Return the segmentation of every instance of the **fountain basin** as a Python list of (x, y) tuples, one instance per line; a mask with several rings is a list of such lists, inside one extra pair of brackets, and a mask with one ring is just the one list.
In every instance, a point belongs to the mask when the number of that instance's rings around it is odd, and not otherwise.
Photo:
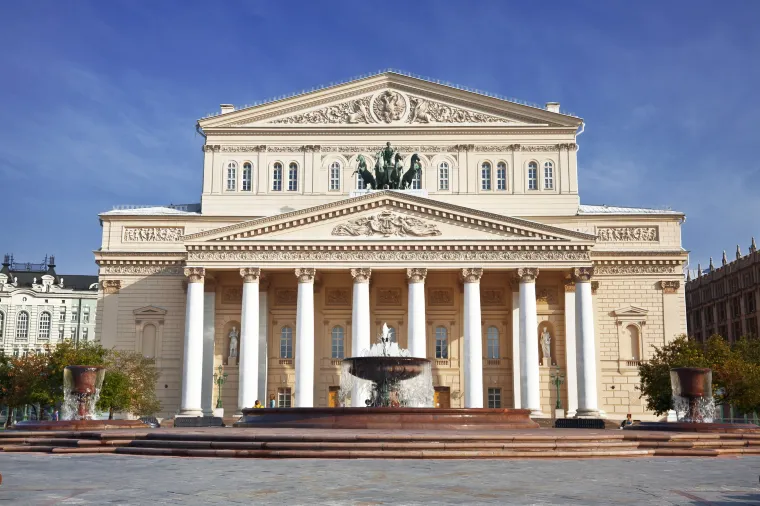
[(243, 416), (233, 427), (261, 427), (348, 429), (366, 429), (457, 430), (498, 430), (539, 428), (538, 424), (530, 419), (530, 409), (501, 409), (479, 408), (448, 409), (436, 408), (405, 408), (371, 407), (369, 408), (289, 408), (243, 409)]
[(27, 431), (60, 431), (64, 430), (80, 431), (119, 429), (144, 429), (149, 428), (149, 425), (139, 420), (63, 420), (57, 421), (47, 420), (29, 421), (18, 422), (11, 427), (12, 430)]
[(352, 375), (362, 379), (380, 383), (387, 381), (389, 378), (395, 381), (401, 381), (411, 379), (418, 376), (423, 373), (424, 365), (430, 363), (429, 359), (413, 357), (373, 356), (367, 356), (365, 357), (353, 357), (344, 359), (343, 362), (349, 364), (349, 373)]
[(708, 368), (684, 367), (674, 368), (670, 370), (671, 380), (671, 387), (674, 395), (681, 396), (687, 398), (695, 398), (712, 396), (712, 371)]

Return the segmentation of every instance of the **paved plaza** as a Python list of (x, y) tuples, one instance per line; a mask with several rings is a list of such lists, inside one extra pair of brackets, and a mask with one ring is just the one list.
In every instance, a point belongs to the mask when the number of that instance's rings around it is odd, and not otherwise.
[(0, 470), (3, 480), (0, 490), (0, 502), (26, 505), (89, 504), (329, 504), (333, 505), (428, 504), (490, 504), (551, 505), (570, 504), (703, 505), (760, 504), (760, 457), (726, 458), (673, 458), (541, 460), (424, 460), (292, 460), (155, 458), (108, 455), (55, 456), (34, 454), (0, 454)]

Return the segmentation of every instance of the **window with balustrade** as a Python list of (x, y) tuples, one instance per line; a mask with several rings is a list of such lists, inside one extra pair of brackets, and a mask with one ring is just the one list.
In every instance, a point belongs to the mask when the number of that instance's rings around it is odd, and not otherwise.
[(285, 326), (281, 328), (280, 339), (280, 359), (293, 359), (293, 329), (289, 326)]
[(345, 335), (344, 330), (342, 326), (334, 326), (331, 333), (332, 341), (331, 354), (331, 358), (336, 359), (344, 359), (344, 339)]
[(500, 354), (499, 331), (495, 326), (489, 326), (486, 333), (487, 337), (487, 359), (500, 359)]
[(448, 330), (444, 326), (440, 326), (435, 329), (435, 359), (448, 359), (449, 357), (448, 350)]

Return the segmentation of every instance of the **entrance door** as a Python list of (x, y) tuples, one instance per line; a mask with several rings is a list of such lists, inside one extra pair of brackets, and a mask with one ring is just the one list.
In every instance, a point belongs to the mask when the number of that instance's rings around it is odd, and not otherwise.
[(437, 408), (447, 409), (450, 408), (450, 387), (435, 387), (434, 392), (434, 407)]
[(336, 386), (330, 386), (328, 394), (328, 407), (334, 408), (339, 407), (339, 391), (340, 387)]

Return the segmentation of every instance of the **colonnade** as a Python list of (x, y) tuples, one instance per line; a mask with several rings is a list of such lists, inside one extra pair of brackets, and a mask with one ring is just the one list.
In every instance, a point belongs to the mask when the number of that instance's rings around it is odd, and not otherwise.
[[(592, 267), (573, 268), (574, 291), (566, 291), (565, 305), (569, 410), (579, 417), (595, 417), (599, 415), (596, 384), (596, 358), (591, 283)], [(535, 283), (539, 268), (517, 268), (519, 306), (512, 309), (519, 314), (519, 336), (514, 348), (520, 356), (513, 359), (515, 382), (515, 407), (530, 409), (533, 415), (541, 416), (538, 344), (538, 325)], [(188, 266), (184, 271), (188, 281), (180, 416), (200, 416), (202, 387), (204, 291), (205, 268)], [(464, 287), (464, 407), (469, 408), (482, 408), (484, 404), (480, 281), (483, 274), (483, 268), (462, 268), (460, 274)], [(317, 271), (313, 268), (298, 268), (294, 270), (298, 281), (296, 320), (295, 381), (295, 407), (314, 407), (314, 315), (314, 280)], [(239, 270), (243, 281), (243, 289), (239, 354), (238, 410), (253, 406), (258, 392), (258, 366), (259, 294), (260, 268), (244, 268)], [(407, 272), (408, 288), (408, 348), (411, 356), (427, 358), (425, 299), (426, 268), (408, 268)], [(350, 270), (353, 278), (352, 335), (352, 350), (361, 350), (370, 348), (370, 308), (369, 283), (372, 272), (370, 268), (355, 268)], [(352, 407), (363, 407), (368, 393), (357, 391), (352, 393)]]

